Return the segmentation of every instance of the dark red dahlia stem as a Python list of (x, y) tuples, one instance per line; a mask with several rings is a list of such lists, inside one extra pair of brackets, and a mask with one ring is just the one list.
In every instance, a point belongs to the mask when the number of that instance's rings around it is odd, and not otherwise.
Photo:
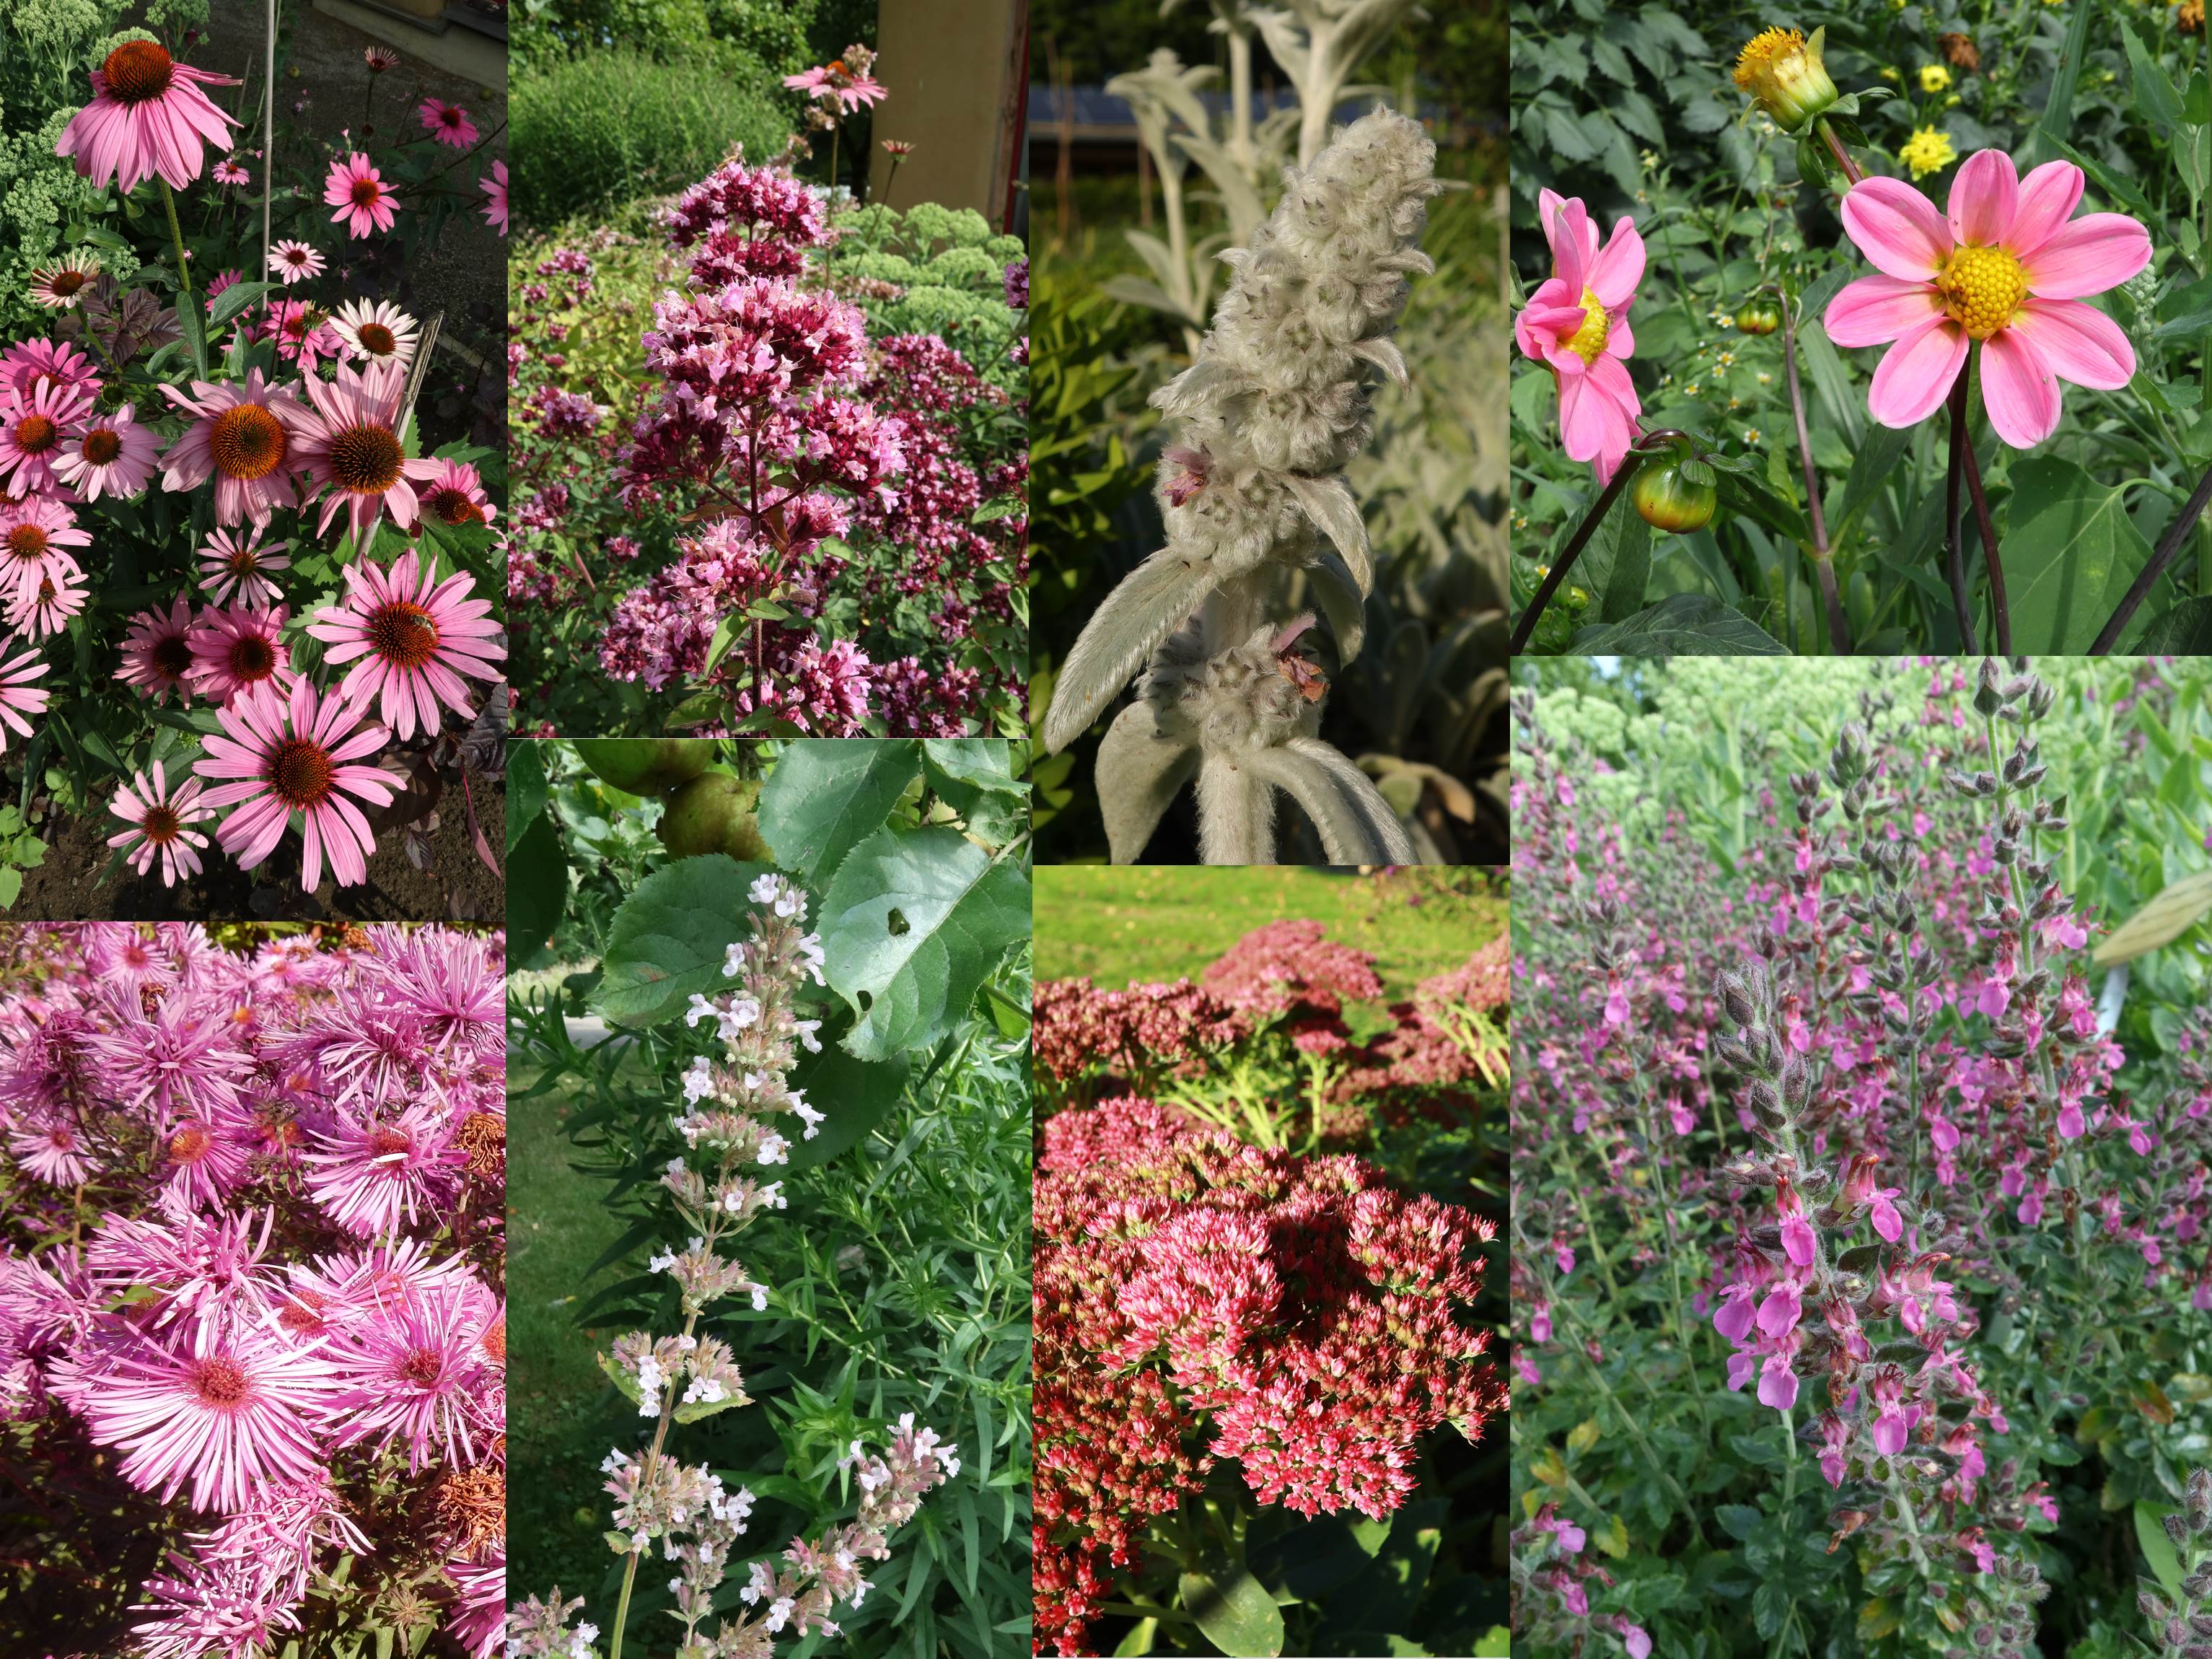
[(1644, 453), (1666, 442), (1686, 439), (1688, 434), (1667, 428), (1644, 435), (1633, 445), (1556, 562), (1547, 574), (1529, 605), (1526, 608), (1511, 636), (1510, 649), (1516, 654), (1524, 650), (1538, 621), (1595, 530), (1631, 481)]
[(1960, 493), (1964, 454), (1968, 449), (1966, 426), (1967, 375), (1962, 368), (1949, 397), (1951, 423), (1945, 519), (1948, 573), (1953, 594), (1956, 620), (1961, 636), (1961, 652), (1970, 653), (1978, 650), (1966, 580), (1960, 521)]
[(2152, 555), (2089, 647), (2088, 655), (2107, 655), (2153, 587), (2172, 565), (2212, 499), (2212, 470), (2207, 471), (2186, 503), (2161, 538)]

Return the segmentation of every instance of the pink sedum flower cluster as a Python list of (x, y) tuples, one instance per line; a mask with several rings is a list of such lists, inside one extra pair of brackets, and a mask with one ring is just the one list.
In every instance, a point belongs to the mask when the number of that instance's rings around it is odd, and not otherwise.
[[(218, 947), (198, 927), (85, 924), (41, 930), (22, 945), (40, 979), (0, 1001), (0, 1127), (25, 1194), (0, 1244), (0, 1411), (76, 1481), (117, 1479), (200, 1522), (145, 1585), (138, 1640), (161, 1659), (243, 1658), (299, 1631), (312, 1583), (349, 1553), (356, 1586), (416, 1579), (446, 1607), (446, 1627), (478, 1659), (494, 1649), (504, 1565), (504, 1075), (499, 940), (426, 927), (273, 939), (243, 953)], [(396, 1481), (411, 1498), (416, 1524), (372, 1495)], [(105, 1449), (103, 1475), (84, 1448)]]

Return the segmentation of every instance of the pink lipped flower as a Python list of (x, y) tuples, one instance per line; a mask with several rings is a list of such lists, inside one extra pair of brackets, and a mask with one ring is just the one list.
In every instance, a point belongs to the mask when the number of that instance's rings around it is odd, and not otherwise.
[(216, 784), (204, 798), (210, 807), (235, 806), (217, 831), (217, 840), (246, 870), (257, 866), (274, 851), (295, 811), (302, 815), (303, 888), (311, 893), (319, 885), (326, 854), (338, 885), (364, 883), (375, 838), (356, 801), (387, 805), (402, 784), (395, 775), (361, 761), (383, 749), (389, 735), (383, 726), (362, 721), (361, 712), (341, 695), (324, 696), (301, 678), (294, 682), (288, 698), (264, 684), (249, 689), (218, 714), (222, 730), (205, 738), (205, 755), (194, 769)]
[(2060, 381), (2115, 391), (2132, 380), (2136, 361), (2130, 342), (2114, 321), (2081, 300), (2118, 286), (2148, 266), (2153, 249), (2146, 228), (2124, 214), (2094, 213), (2072, 218), (2085, 188), (2082, 170), (2066, 161), (2046, 161), (2021, 179), (2010, 155), (1992, 148), (1969, 156), (1953, 181), (1946, 215), (1900, 179), (1871, 177), (1851, 187), (1841, 208), (1845, 232), (1881, 273), (1851, 283), (1830, 302), (1822, 320), (1838, 347), (1888, 345), (1869, 389), (1869, 412), (1885, 426), (1908, 428), (1940, 409), (1966, 366), (1972, 343), (1981, 343), (1983, 399), (1994, 430), (2014, 448), (2029, 448), (2048, 438), (2060, 418)]
[(1562, 442), (1570, 459), (1593, 464), (1601, 483), (1611, 479), (1638, 433), (1642, 405), (1624, 364), (1635, 348), (1628, 313), (1644, 270), (1646, 252), (1632, 216), (1620, 219), (1604, 246), (1583, 201), (1546, 190), (1540, 192), (1540, 213), (1553, 258), (1553, 274), (1539, 287), (1514, 323), (1516, 341), (1524, 356), (1551, 368), (1559, 388)]

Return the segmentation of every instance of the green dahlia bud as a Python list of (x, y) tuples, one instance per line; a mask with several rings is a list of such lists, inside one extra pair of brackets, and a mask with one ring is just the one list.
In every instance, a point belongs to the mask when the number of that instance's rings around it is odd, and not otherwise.
[(1779, 308), (1771, 299), (1755, 298), (1747, 301), (1735, 315), (1735, 323), (1738, 331), (1747, 335), (1760, 336), (1770, 335), (1780, 328), (1782, 320)]
[(1750, 95), (1754, 105), (1770, 115), (1784, 132), (1796, 133), (1838, 101), (1838, 92), (1825, 68), (1822, 56), (1825, 29), (1816, 30), (1808, 41), (1799, 31), (1769, 27), (1743, 46), (1733, 77), (1737, 87)]
[(1632, 488), (1637, 511), (1648, 523), (1659, 529), (1679, 534), (1702, 529), (1712, 520), (1718, 499), (1711, 468), (1691, 457), (1663, 465), (1648, 465), (1639, 471)]

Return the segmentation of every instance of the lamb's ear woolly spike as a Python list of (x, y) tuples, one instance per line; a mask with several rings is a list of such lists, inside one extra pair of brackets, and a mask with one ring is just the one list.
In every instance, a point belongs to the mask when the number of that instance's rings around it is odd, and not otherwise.
[(1313, 565), (1308, 568), (1312, 595), (1335, 639), (1339, 663), (1346, 667), (1358, 656), (1364, 641), (1364, 611), (1362, 595), (1340, 556), (1332, 550), (1324, 550)]
[(1259, 761), (1280, 751), (1265, 749), (1230, 757), (1218, 751), (1206, 755), (1199, 771), (1197, 791), (1200, 814), (1201, 860), (1207, 865), (1271, 865), (1276, 861), (1274, 829), (1274, 789)]
[(1334, 544), (1363, 598), (1371, 589), (1373, 575), (1367, 532), (1358, 507), (1341, 475), (1319, 480), (1291, 472), (1280, 475), (1308, 518)]
[(1256, 763), (1265, 777), (1290, 793), (1313, 820), (1322, 838), (1325, 856), (1334, 865), (1413, 864), (1419, 857), (1392, 809), (1370, 779), (1338, 750), (1315, 738), (1297, 736), (1279, 748), (1263, 750)]
[(1097, 754), (1095, 784), (1103, 815), (1112, 861), (1118, 865), (1134, 864), (1149, 842), (1169, 805), (1197, 770), (1199, 757), (1194, 745), (1158, 735), (1155, 710), (1141, 700), (1125, 708), (1109, 726)]
[(1410, 386), (1409, 374), (1402, 354), (1393, 340), (1385, 336), (1359, 341), (1352, 349), (1354, 355), (1373, 364), (1402, 390)]
[(1057, 753), (1084, 732), (1130, 681), (1150, 653), (1194, 611), (1214, 577), (1210, 566), (1168, 549), (1155, 553), (1111, 592), (1089, 621), (1059, 673), (1043, 729), (1047, 753)]

